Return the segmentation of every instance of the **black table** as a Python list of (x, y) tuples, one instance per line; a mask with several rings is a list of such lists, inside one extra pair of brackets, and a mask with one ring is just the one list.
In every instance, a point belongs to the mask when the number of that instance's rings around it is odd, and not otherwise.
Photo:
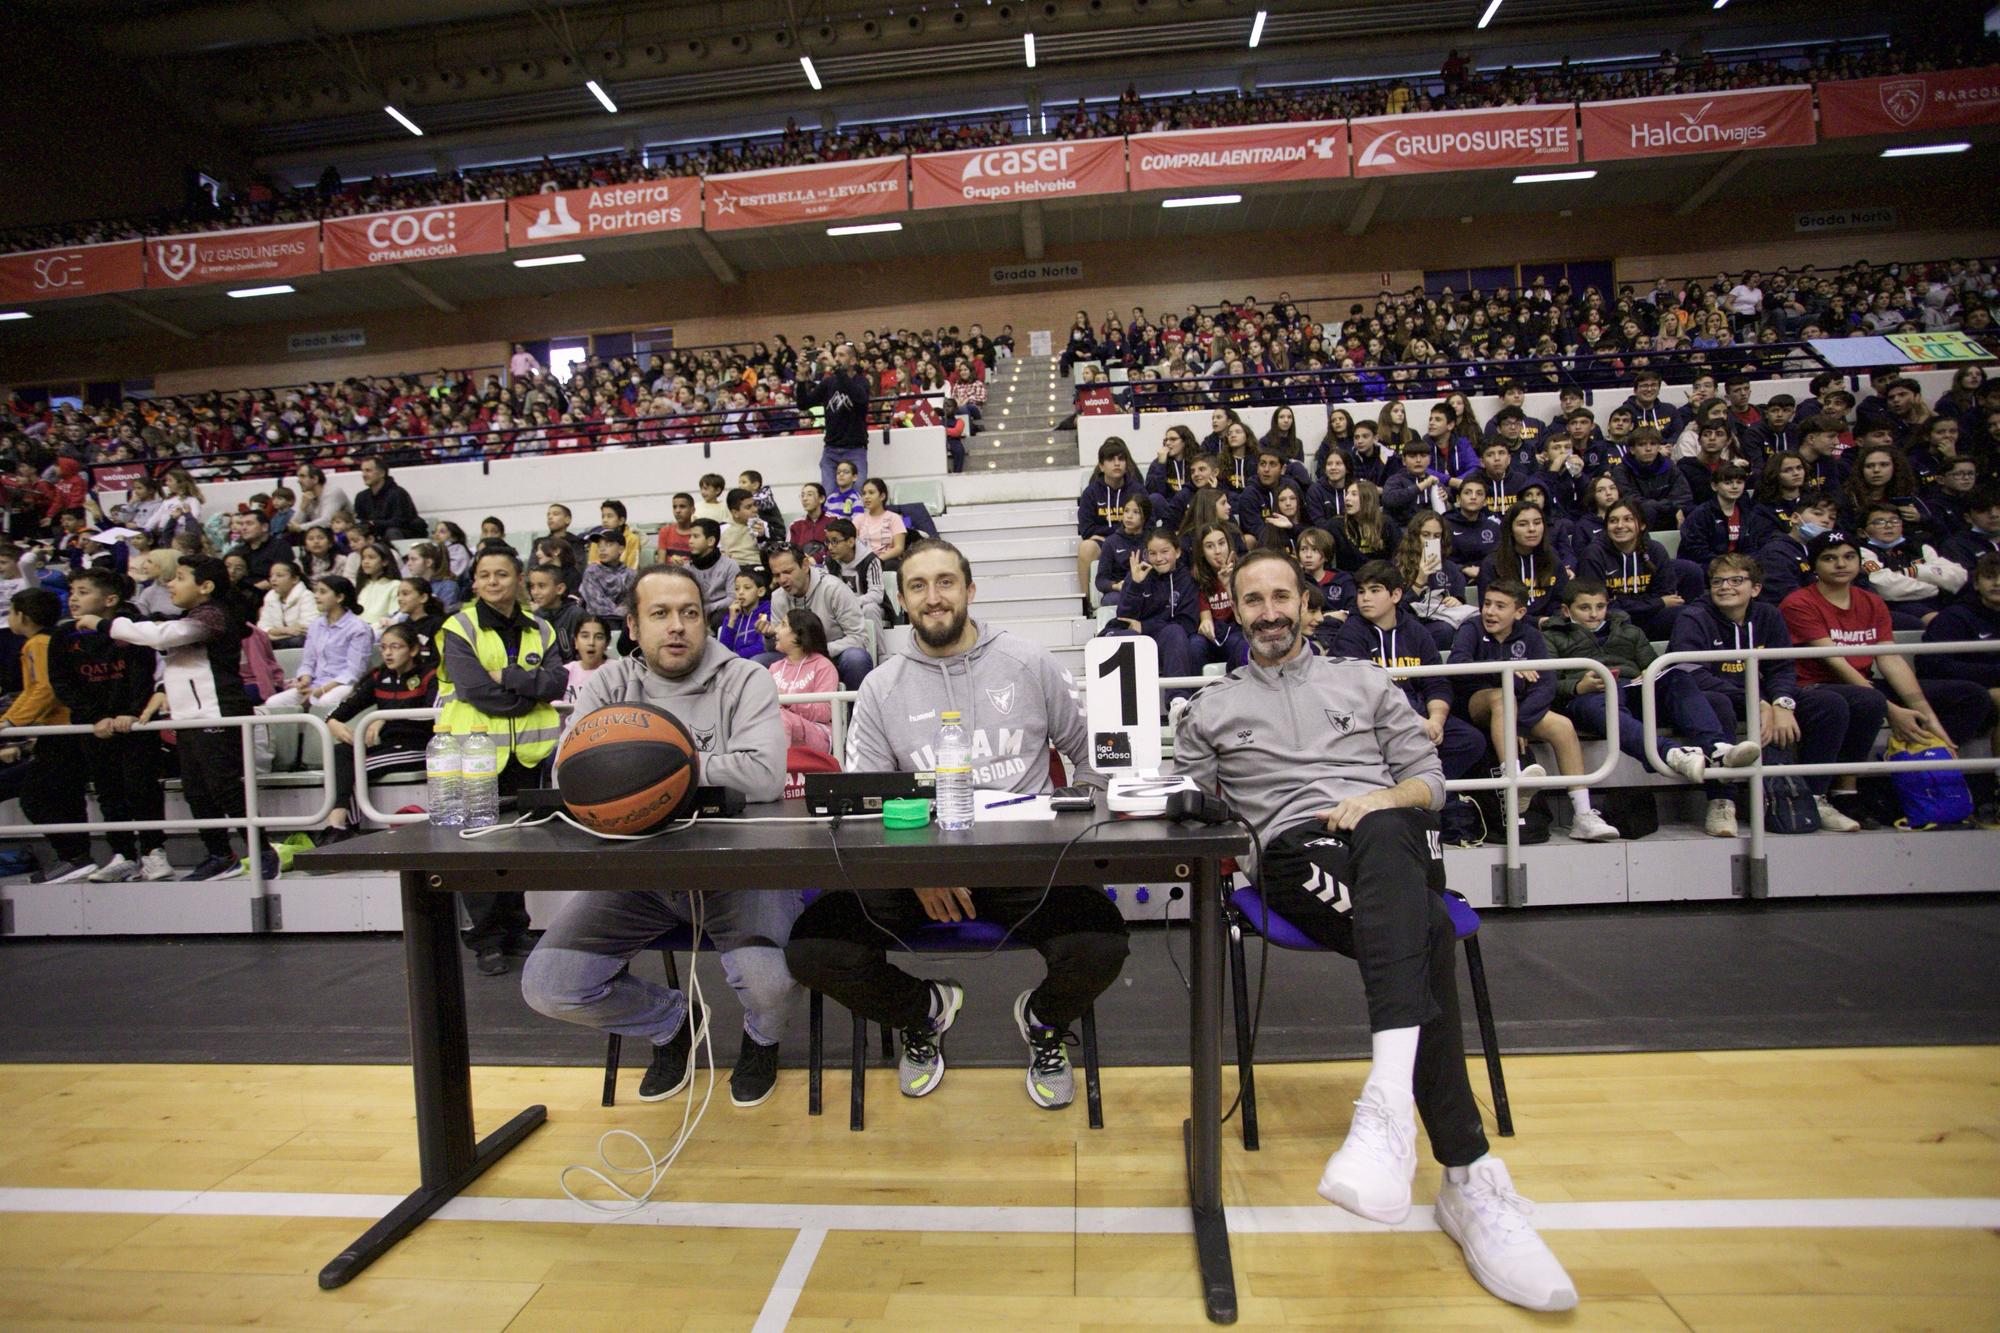
[[(341, 1287), (450, 1200), (547, 1119), (544, 1105), (529, 1106), (484, 1140), (474, 1140), (465, 998), (454, 893), (587, 888), (590, 884), (631, 888), (899, 889), (938, 884), (1001, 887), (1044, 884), (1057, 870), (1058, 854), (1097, 817), (1076, 813), (1043, 822), (991, 822), (962, 833), (885, 829), (876, 821), (849, 822), (833, 833), (827, 824), (706, 822), (660, 839), (634, 843), (606, 842), (560, 822), (467, 840), (424, 824), (408, 825), (303, 855), (299, 868), (312, 872), (391, 872), (399, 874), (422, 1185), (320, 1272), (322, 1289)], [(1222, 958), (1225, 944), (1219, 898), (1219, 861), (1247, 854), (1248, 836), (1236, 827), (1188, 827), (1153, 820), (1106, 823), (1086, 833), (1062, 860), (1058, 883), (1187, 881), (1191, 887), (1191, 1107), (1183, 1134), (1190, 1205), (1209, 1318), (1233, 1323), (1238, 1308), (1220, 1183)], [(749, 807), (747, 815), (804, 815), (802, 802)]]

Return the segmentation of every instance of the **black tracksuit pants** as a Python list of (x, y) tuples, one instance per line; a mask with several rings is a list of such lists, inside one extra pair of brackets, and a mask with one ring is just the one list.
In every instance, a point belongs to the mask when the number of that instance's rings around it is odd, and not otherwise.
[(1268, 908), (1325, 947), (1357, 960), (1361, 970), (1372, 1032), (1417, 1026), (1419, 1037), (1414, 1074), (1414, 1097), (1437, 1159), (1446, 1166), (1466, 1166), (1489, 1149), (1467, 1074), (1458, 1001), (1454, 930), (1442, 898), (1444, 867), (1435, 816), (1428, 811), (1399, 809), (1371, 812), (1349, 833), (1330, 833), (1318, 822), (1292, 826), (1267, 843), (1258, 881)]
[[(497, 948), (524, 955), (528, 952), (530, 920), (523, 891), (464, 894), (470, 925), (463, 935), (463, 941), (475, 954)], [(548, 762), (527, 767), (511, 759), (498, 775), (498, 793), (503, 798), (526, 789), (541, 787), (548, 772)]]

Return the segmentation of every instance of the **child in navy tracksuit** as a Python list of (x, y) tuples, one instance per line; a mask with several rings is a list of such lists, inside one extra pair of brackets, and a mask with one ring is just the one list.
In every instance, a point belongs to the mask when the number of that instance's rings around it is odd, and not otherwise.
[(1479, 566), (1498, 546), (1501, 528), (1500, 519), (1486, 509), (1487, 485), (1483, 472), (1474, 471), (1460, 485), (1456, 505), (1443, 515), (1449, 539), (1448, 559), (1468, 577), (1475, 577)]
[(1621, 500), (1605, 514), (1606, 530), (1580, 554), (1576, 575), (1603, 583), (1611, 591), (1612, 609), (1623, 612), (1652, 639), (1666, 639), (1687, 598), (1682, 593), (1683, 574), (1661, 544), (1646, 535), (1642, 514), (1635, 501)]
[[(1364, 565), (1356, 574), (1355, 611), (1331, 637), (1331, 655), (1368, 659), (1385, 668), (1435, 666), (1442, 661), (1431, 632), (1401, 605), (1406, 585), (1395, 563), (1375, 560)], [(1449, 781), (1474, 775), (1487, 754), (1487, 736), (1465, 719), (1452, 714), (1453, 690), (1450, 678), (1433, 676), (1402, 679), (1400, 686), (1438, 749), (1444, 777)]]
[(1193, 577), (1180, 568), (1180, 546), (1171, 531), (1156, 527), (1146, 538), (1144, 559), (1131, 558), (1127, 576), (1117, 598), (1117, 618), (1106, 627), (1105, 635), (1140, 634), (1153, 639), (1158, 646), (1160, 675), (1166, 677), (1198, 675), (1209, 661), (1225, 661), (1226, 653), (1199, 632), (1200, 597)]
[(1091, 614), (1088, 596), (1095, 565), (1101, 554), (1103, 542), (1120, 523), (1126, 499), (1145, 492), (1136, 475), (1136, 465), (1124, 440), (1112, 437), (1099, 447), (1097, 468), (1079, 496), (1077, 504), (1078, 564), (1078, 586), (1084, 597), (1084, 614)]

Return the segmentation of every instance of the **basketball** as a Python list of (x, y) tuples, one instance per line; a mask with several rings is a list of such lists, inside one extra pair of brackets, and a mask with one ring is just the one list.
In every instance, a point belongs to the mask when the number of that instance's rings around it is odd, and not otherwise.
[(577, 719), (561, 745), (555, 779), (571, 816), (597, 833), (639, 836), (654, 831), (679, 816), (692, 801), (695, 785), (695, 746), (685, 727), (669, 712), (649, 705), (636, 703), (603, 706)]

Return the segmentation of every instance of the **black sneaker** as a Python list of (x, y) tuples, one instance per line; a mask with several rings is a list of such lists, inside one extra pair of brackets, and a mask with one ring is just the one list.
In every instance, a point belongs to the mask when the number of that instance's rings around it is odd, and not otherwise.
[(203, 859), (192, 871), (181, 877), (181, 882), (206, 881), (216, 879), (239, 864), (237, 858), (227, 855), (212, 855)]
[(504, 975), (508, 970), (507, 956), (499, 947), (486, 947), (476, 953), (476, 966), (481, 975), (492, 976)]
[(774, 1090), (778, 1072), (778, 1044), (761, 1045), (745, 1031), (739, 1055), (730, 1079), (731, 1104), (740, 1108), (756, 1107), (768, 1099)]
[(350, 826), (335, 827), (330, 826), (316, 834), (315, 843), (316, 848), (326, 848), (354, 838), (357, 834), (355, 829)]
[(85, 857), (70, 861), (57, 861), (44, 868), (38, 869), (30, 874), (29, 882), (33, 884), (52, 884), (84, 879), (97, 870), (95, 862)]
[(654, 1046), (651, 1062), (640, 1084), (638, 1095), (642, 1101), (660, 1101), (672, 1097), (689, 1085), (693, 1068), (692, 1053), (698, 1025), (706, 1021), (699, 1007), (691, 1005), (681, 1028), (665, 1043)]

